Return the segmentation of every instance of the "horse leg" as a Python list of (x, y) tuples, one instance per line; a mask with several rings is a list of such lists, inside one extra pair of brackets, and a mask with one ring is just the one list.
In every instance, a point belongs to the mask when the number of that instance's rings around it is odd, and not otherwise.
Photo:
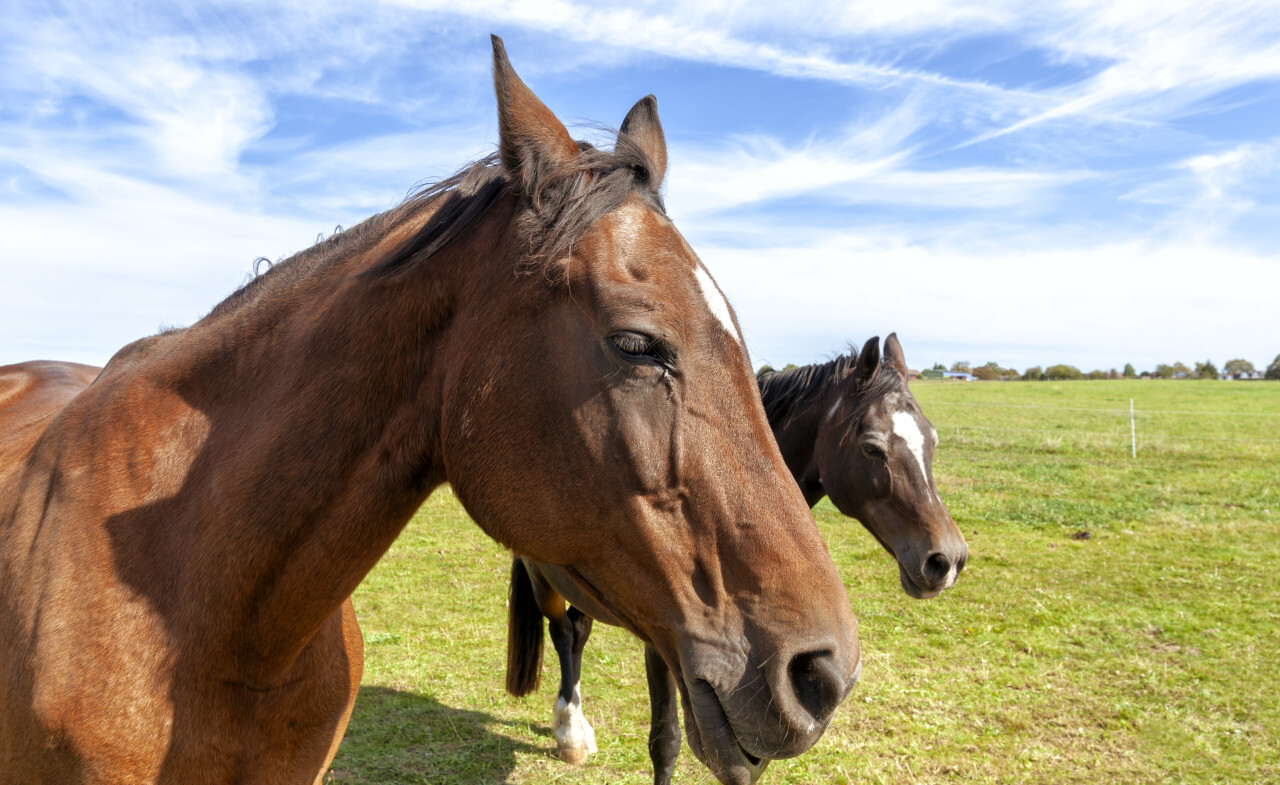
[(591, 619), (570, 606), (567, 611), (549, 618), (550, 635), (560, 663), (561, 681), (553, 717), (553, 734), (556, 739), (560, 757), (569, 764), (582, 763), (588, 755), (597, 751), (593, 728), (586, 720), (581, 707), (580, 675), (582, 650), (590, 631)]
[(569, 606), (567, 614), (573, 627), (574, 636), (572, 651), (572, 659), (573, 675), (575, 682), (580, 683), (582, 668), (582, 657), (585, 646), (591, 633), (594, 619), (573, 606)]
[(646, 644), (645, 651), (645, 665), (651, 704), (651, 729), (649, 739), (650, 758), (653, 764), (655, 785), (670, 785), (681, 744), (681, 731), (678, 718), (677, 687), (674, 677), (656, 650)]

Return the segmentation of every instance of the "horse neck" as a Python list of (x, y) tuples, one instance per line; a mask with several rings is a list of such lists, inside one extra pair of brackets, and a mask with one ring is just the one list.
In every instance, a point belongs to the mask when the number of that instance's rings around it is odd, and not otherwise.
[(486, 252), (460, 240), (455, 248), (396, 278), (362, 275), (379, 256), (376, 250), (321, 264), (295, 277), (265, 282), (249, 303), (221, 310), (168, 341), (164, 336), (122, 362), (183, 399), (186, 416), (203, 436), (188, 454), (179, 489), (152, 520), (166, 529), (167, 557), (182, 564), (183, 587), (203, 587), (204, 596), (179, 588), (173, 601), (198, 606), (174, 608), (213, 629), (240, 630), (244, 650), (253, 651), (263, 680), (284, 668), (376, 563), (432, 488), (444, 479), (437, 452), (442, 371), (437, 356), (445, 350), (450, 323), (466, 292), (478, 288), (468, 279), (478, 265), (455, 264), (456, 258)]
[(830, 414), (830, 410), (837, 400), (834, 385), (834, 367), (836, 360), (824, 365), (813, 365), (779, 373), (808, 373), (813, 377), (806, 387), (786, 392), (787, 401), (782, 400), (781, 390), (777, 386), (761, 384), (761, 393), (772, 431), (786, 464), (812, 506), (821, 498), (821, 480), (816, 459), (816, 447), (819, 434)]

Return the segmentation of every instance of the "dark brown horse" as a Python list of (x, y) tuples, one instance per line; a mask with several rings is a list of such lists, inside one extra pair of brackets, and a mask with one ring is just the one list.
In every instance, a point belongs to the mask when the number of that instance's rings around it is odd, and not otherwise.
[[(773, 433), (791, 472), (811, 507), (826, 494), (840, 511), (859, 520), (897, 561), (902, 589), (916, 599), (932, 598), (954, 584), (968, 557), (967, 545), (936, 490), (931, 469), (937, 434), (908, 390), (906, 362), (895, 334), (888, 335), (881, 355), (879, 337), (868, 340), (860, 353), (801, 368), (761, 374), (758, 383)], [(518, 556), (513, 563), (509, 612), (508, 690), (519, 696), (537, 689), (543, 645), (542, 616), (546, 616), (560, 667), (560, 683), (553, 718), (553, 730), (562, 759), (576, 764), (595, 751), (594, 732), (582, 713), (580, 686), (582, 653), (594, 619), (615, 623), (590, 605), (580, 605), (574, 589), (557, 568)], [(681, 743), (673, 683), (660, 655), (647, 648), (646, 663), (652, 710), (650, 749), (657, 784), (669, 783)]]
[(666, 216), (658, 194), (667, 158), (653, 98), (632, 108), (611, 152), (579, 145), (515, 74), (495, 37), (494, 68), (500, 128), (499, 152), (401, 205), (278, 265), (223, 302), (196, 325), (141, 340), (119, 351), (95, 379), (85, 367), (36, 363), (0, 369), (0, 780), (16, 783), (318, 783), (344, 734), (362, 671), (361, 639), (349, 597), (432, 489), (447, 481), (484, 531), (516, 551), (558, 568), (584, 599), (652, 646), (679, 684), (694, 752), (726, 783), (754, 781), (770, 757), (797, 755), (816, 741), (857, 677), (860, 659), (855, 623), (834, 565), (772, 439), (733, 314), (709, 275)]

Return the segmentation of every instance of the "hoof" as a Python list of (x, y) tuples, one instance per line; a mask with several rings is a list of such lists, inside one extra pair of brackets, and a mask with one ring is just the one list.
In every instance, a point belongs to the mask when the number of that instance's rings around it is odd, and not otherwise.
[(572, 765), (577, 765), (586, 761), (590, 751), (585, 745), (580, 745), (558, 744), (558, 756), (566, 763)]
[(552, 726), (559, 757), (568, 764), (581, 764), (591, 754), (597, 752), (594, 731), (583, 715), (580, 705), (570, 705), (561, 698), (557, 703)]

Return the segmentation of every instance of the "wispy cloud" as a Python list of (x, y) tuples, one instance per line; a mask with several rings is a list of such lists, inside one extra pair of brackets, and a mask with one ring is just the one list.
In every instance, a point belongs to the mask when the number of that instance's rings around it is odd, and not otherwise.
[(1031, 209), (1051, 198), (1059, 189), (1094, 177), (1089, 171), (1041, 172), (991, 167), (967, 167), (933, 170), (911, 168), (909, 150), (900, 150), (876, 159), (850, 154), (844, 145), (807, 144), (797, 148), (787, 148), (772, 139), (741, 139), (736, 146), (713, 151), (679, 150), (672, 154), (675, 172), (671, 178), (669, 203), (673, 214), (701, 220), (746, 206), (760, 207), (779, 200), (807, 197), (838, 206), (857, 205), (902, 206), (936, 209)]
[[(389, 0), (356, 8), (335, 2), (267, 6), (236, 0), (216, 3), (16, 5), (0, 19), (0, 218), (6, 285), (0, 292), (0, 363), (47, 344), (89, 361), (158, 324), (189, 322), (242, 280), (255, 256), (278, 257), (398, 201), (415, 182), (444, 175), (495, 143), (485, 33), (506, 34), (519, 70), (537, 90), (560, 89), (552, 108), (566, 117), (587, 116), (585, 92), (608, 94), (609, 79), (681, 111), (668, 129), (671, 155), (667, 205), (726, 287), (765, 360), (816, 359), (842, 342), (897, 328), (917, 346), (1005, 346), (1013, 355), (987, 358), (1022, 363), (1097, 356), (1095, 363), (1141, 361), (1141, 356), (1102, 360), (1111, 344), (1201, 347), (1188, 324), (1226, 323), (1241, 336), (1265, 307), (1248, 298), (1280, 282), (1276, 263), (1239, 249), (1260, 246), (1268, 216), (1280, 216), (1280, 190), (1274, 187), (1280, 142), (1247, 123), (1212, 122), (1255, 101), (1272, 101), (1280, 69), (1280, 18), (1271, 2), (947, 2), (936, 0), (771, 3), (716, 0), (696, 6), (642, 0), (623, 7), (580, 0), (502, 1)], [(1215, 280), (1241, 281), (1246, 305), (1235, 308), (1203, 284), (1205, 260), (1212, 258)], [(1059, 356), (1019, 359), (1017, 346), (1058, 346)], [(1263, 337), (1254, 346), (1221, 349), (1266, 361)], [(797, 118), (767, 104), (794, 94)], [(73, 336), (100, 334), (96, 348)], [(77, 286), (58, 286), (74, 270)]]
[[(693, 6), (670, 2), (629, 3), (625, 8), (564, 0), (521, 2), (517, 0), (482, 0), (462, 6), (442, 0), (397, 0), (404, 7), (439, 13), (448, 12), (551, 33), (577, 40), (686, 60), (767, 72), (783, 76), (879, 87), (897, 83), (912, 83), (985, 93), (1005, 93), (1004, 89), (981, 80), (958, 79), (936, 71), (894, 65), (893, 59), (843, 58), (834, 55), (830, 41), (835, 37), (878, 30), (915, 29), (929, 16), (929, 6), (907, 13), (879, 10), (866, 3), (864, 20), (857, 22), (857, 13), (820, 3), (781, 6), (765, 2), (714, 2)], [(943, 17), (982, 21), (984, 26), (996, 25), (1001, 15), (981, 13), (975, 5), (955, 14), (935, 15), (931, 27), (943, 23)], [(794, 42), (776, 43), (781, 31)], [(927, 4), (936, 11), (941, 4)]]
[(976, 135), (969, 143), (979, 143), (1048, 123), (1070, 121), (1097, 123), (1165, 121), (1183, 115), (1206, 97), (1245, 83), (1280, 77), (1280, 17), (1273, 2), (1261, 1), (1236, 3), (1156, 2), (1091, 2), (1028, 7), (1028, 15), (1015, 23), (1029, 45), (1040, 48), (1064, 60), (1081, 60), (1107, 64), (1092, 76), (1043, 94), (1053, 105), (1016, 121)]
[[(1133, 363), (1141, 368), (1176, 358), (1242, 356), (1269, 360), (1274, 353), (1272, 292), (1260, 290), (1256, 282), (1280, 280), (1280, 271), (1270, 258), (1209, 245), (1118, 242), (1064, 244), (1048, 238), (1043, 247), (1010, 247), (978, 253), (959, 251), (945, 244), (918, 243), (908, 233), (806, 232), (808, 242), (753, 248), (701, 245), (699, 250), (737, 310), (756, 362), (813, 362), (871, 335), (899, 331), (911, 361), (927, 365), (939, 360), (967, 359), (1018, 366), (1064, 362), (1092, 369)], [(1205, 287), (1206, 265), (1212, 265), (1214, 285)], [(1213, 321), (1230, 313), (1229, 331)], [(957, 347), (969, 347), (972, 357), (955, 357)], [(809, 347), (798, 357), (797, 346)]]

